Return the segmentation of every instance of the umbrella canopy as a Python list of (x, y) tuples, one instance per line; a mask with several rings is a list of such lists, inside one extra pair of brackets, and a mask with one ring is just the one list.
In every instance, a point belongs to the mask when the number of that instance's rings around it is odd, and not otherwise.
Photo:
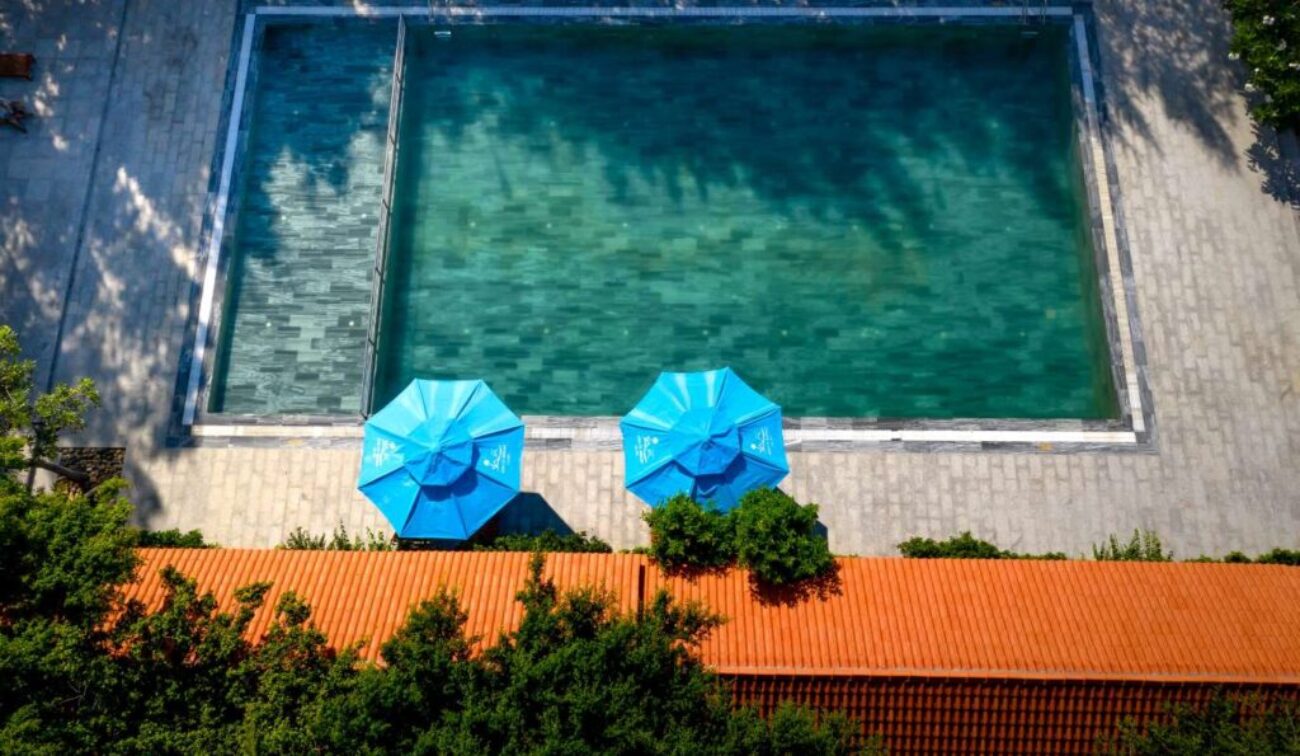
[(465, 540), (519, 493), (524, 424), (482, 381), (444, 381), (414, 380), (391, 402), (366, 421), (361, 469), (357, 487), (379, 508), (401, 538)]
[(723, 510), (733, 508), (744, 493), (759, 487), (777, 485), (788, 473), (781, 423), (781, 408), (749, 387), (729, 367), (718, 370), (690, 373), (661, 373), (652, 388), (620, 423), (623, 439), (627, 488), (654, 507), (677, 493), (686, 493), (698, 501), (710, 501)]

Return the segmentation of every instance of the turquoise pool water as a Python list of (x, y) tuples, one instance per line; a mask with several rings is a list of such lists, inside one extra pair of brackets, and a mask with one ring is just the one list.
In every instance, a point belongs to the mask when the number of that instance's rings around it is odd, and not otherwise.
[[(483, 377), (518, 413), (621, 415), (646, 391), (657, 372), (731, 366), (793, 416), (1105, 418), (1117, 413), (1101, 316), (1071, 109), (1066, 31), (1051, 27), (1028, 39), (1015, 28), (736, 26), (505, 26), (456, 26), (448, 39), (418, 28), (411, 30), (387, 292), (381, 323), (375, 399), (383, 403), (413, 377)], [(318, 390), (307, 380), (296, 391)]]
[(211, 411), (253, 414), (354, 414), (361, 411), (365, 335), (369, 325), (370, 273), (374, 261), (396, 28), (392, 22), (365, 22), (268, 25), (261, 43), (253, 86), (246, 105), (251, 111), (241, 162), (236, 218), (229, 250), (228, 285), (222, 307), (222, 327), (209, 404)]

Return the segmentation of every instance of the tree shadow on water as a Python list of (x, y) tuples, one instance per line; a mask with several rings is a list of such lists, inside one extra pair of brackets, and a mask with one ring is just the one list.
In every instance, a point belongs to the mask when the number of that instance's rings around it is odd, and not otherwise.
[[(251, 119), (241, 160), (237, 215), (227, 277), (230, 282), (222, 308), (225, 315), (212, 388), (215, 406), (226, 411), (339, 412), (359, 404), (358, 389), (362, 382), (361, 360), (370, 292), (369, 275), (378, 220), (395, 30), (391, 23), (270, 24), (262, 37), (257, 73), (250, 96)], [(309, 340), (312, 349), (294, 347)]]
[[(475, 147), (486, 133), (489, 142), (522, 144), (537, 165), (599, 155), (613, 203), (639, 203), (650, 190), (672, 207), (691, 201), (705, 202), (720, 189), (750, 192), (779, 215), (863, 226), (889, 247), (899, 249), (946, 216), (945, 191), (994, 191), (1010, 182), (1045, 206), (1059, 206), (1070, 189), (1060, 168), (1069, 148), (1068, 88), (1051, 92), (1040, 87), (1044, 70), (1065, 76), (1062, 35), (1026, 40), (1011, 30), (990, 48), (990, 34), (955, 30), (755, 25), (740, 36), (727, 28), (548, 29), (547, 34), (511, 27), (468, 27), (449, 39), (415, 31), (409, 54), (407, 112), (419, 119), (424, 138), (411, 143), (403, 160), (418, 164), (435, 160), (412, 152)], [(504, 194), (516, 191), (521, 202), (546, 193), (511, 174), (529, 166), (497, 164)], [(934, 165), (959, 165), (963, 186), (946, 186)]]

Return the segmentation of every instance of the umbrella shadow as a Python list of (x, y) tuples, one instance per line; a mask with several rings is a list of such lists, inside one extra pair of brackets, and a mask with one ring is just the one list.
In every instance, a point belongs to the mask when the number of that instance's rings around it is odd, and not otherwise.
[(576, 532), (555, 510), (540, 493), (532, 492), (520, 492), (480, 530), (476, 536), (521, 535), (539, 535), (548, 530), (560, 536), (572, 535)]

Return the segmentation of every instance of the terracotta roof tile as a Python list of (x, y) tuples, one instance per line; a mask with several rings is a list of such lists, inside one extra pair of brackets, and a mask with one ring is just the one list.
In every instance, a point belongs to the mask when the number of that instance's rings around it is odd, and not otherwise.
[(747, 674), (1009, 676), (1300, 683), (1300, 635), (1286, 628), (1300, 627), (1300, 569), (1279, 566), (1208, 564), (1164, 564), (1070, 561), (840, 559), (840, 584), (828, 595), (792, 605), (754, 601), (747, 577), (738, 571), (686, 580), (648, 569), (647, 592), (662, 586), (679, 598), (698, 600), (728, 616), (729, 621), (702, 645), (702, 656), (722, 672)]
[[(411, 607), (446, 586), (456, 593), (467, 616), (466, 633), (491, 644), (502, 630), (515, 628), (523, 613), (514, 597), (526, 581), (529, 553), (466, 552), (360, 552), (215, 549), (142, 549), (137, 582), (127, 587), (125, 594), (156, 609), (164, 597), (159, 572), (168, 563), (198, 582), (200, 589), (214, 592), (223, 610), (234, 607), (233, 590), (260, 580), (273, 583), (262, 608), (250, 624), (250, 637), (262, 637), (273, 618), (271, 609), (286, 590), (294, 590), (312, 608), (312, 620), (338, 648), (369, 639), (362, 651), (363, 658), (377, 660), (380, 644), (402, 624)], [(641, 557), (631, 555), (549, 554), (545, 571), (562, 589), (588, 585), (604, 586), (618, 596), (621, 611), (635, 611)]]
[[(701, 645), (703, 659), (722, 673), (747, 675), (975, 677), (1271, 683), (1300, 685), (1300, 568), (1255, 565), (841, 558), (838, 585), (825, 595), (790, 604), (757, 601), (743, 570), (688, 579), (667, 576), (641, 555), (550, 554), (546, 569), (562, 588), (597, 583), (615, 592), (623, 610), (632, 610), (662, 586), (681, 600), (699, 600), (729, 620)], [(170, 562), (230, 607), (234, 588), (262, 579), (274, 583), (265, 606), (272, 607), (282, 591), (292, 588), (313, 607), (313, 621), (339, 646), (371, 637), (363, 656), (376, 659), (379, 643), (401, 624), (410, 606), (446, 585), (456, 590), (469, 617), (467, 632), (491, 643), (499, 632), (517, 626), (522, 610), (514, 597), (525, 579), (529, 554), (478, 552), (349, 552), (206, 549), (142, 549), (144, 565), (127, 593), (156, 607), (162, 596), (157, 570)], [(272, 617), (265, 609), (257, 614), (250, 632), (260, 637)]]

